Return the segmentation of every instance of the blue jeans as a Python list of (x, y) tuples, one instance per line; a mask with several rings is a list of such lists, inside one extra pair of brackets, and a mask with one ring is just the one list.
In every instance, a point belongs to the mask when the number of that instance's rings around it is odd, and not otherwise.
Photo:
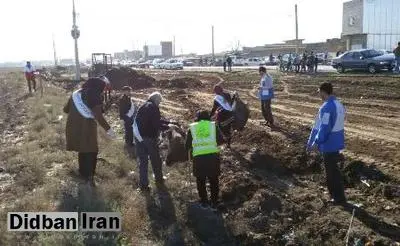
[(139, 173), (140, 179), (139, 184), (141, 188), (149, 186), (148, 171), (148, 162), (150, 157), (151, 163), (156, 182), (163, 182), (162, 165), (162, 161), (160, 156), (158, 144), (157, 139), (149, 138), (143, 138), (143, 142), (140, 142), (135, 139), (136, 143), (136, 152), (138, 159), (139, 169)]
[(396, 58), (396, 66), (394, 71), (397, 73), (399, 73), (400, 71), (400, 56), (396, 56), (395, 60)]

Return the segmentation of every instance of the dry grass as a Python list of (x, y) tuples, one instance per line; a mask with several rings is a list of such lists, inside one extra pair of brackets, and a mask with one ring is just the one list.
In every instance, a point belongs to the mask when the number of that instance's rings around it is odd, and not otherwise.
[[(2, 150), (7, 172), (15, 176), (14, 183), (6, 190), (7, 192), (0, 203), (5, 207), (0, 210), (0, 245), (15, 245), (15, 241), (22, 245), (83, 245), (90, 243), (97, 245), (131, 245), (132, 240), (140, 242), (147, 242), (144, 228), (149, 227), (149, 218), (146, 211), (145, 200), (136, 192), (137, 184), (137, 178), (130, 176), (129, 172), (136, 169), (136, 162), (128, 158), (123, 149), (123, 144), (119, 141), (112, 142), (104, 138), (104, 133), (100, 130), (101, 159), (98, 163), (96, 179), (98, 184), (95, 190), (89, 190), (76, 179), (77, 169), (77, 153), (65, 152), (65, 116), (62, 112), (62, 108), (67, 99), (64, 91), (56, 88), (46, 88), (45, 95), (42, 99), (39, 95), (28, 98), (23, 105), (27, 110), (26, 123), (25, 129), (27, 133), (22, 143), (18, 146), (6, 147)], [(117, 234), (59, 233), (8, 233), (6, 227), (6, 214), (10, 211), (121, 211), (123, 218), (123, 233)], [(21, 76), (15, 76), (16, 87), (20, 87), (24, 81)]]

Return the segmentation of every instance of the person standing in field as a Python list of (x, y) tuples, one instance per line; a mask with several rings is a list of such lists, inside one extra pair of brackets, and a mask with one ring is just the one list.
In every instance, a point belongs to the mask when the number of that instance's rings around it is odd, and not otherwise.
[(340, 151), (344, 149), (345, 145), (344, 140), (344, 131), (345, 109), (338, 99), (333, 95), (333, 88), (331, 83), (322, 83), (319, 89), (319, 93), (324, 103), (320, 108), (308, 141), (307, 144), (307, 150), (309, 153), (315, 146), (322, 153), (325, 167), (328, 191), (332, 199), (330, 201), (335, 204), (344, 205), (347, 203), (344, 191), (343, 179), (338, 165), (340, 158)]
[(123, 95), (119, 101), (119, 111), (120, 119), (124, 121), (125, 135), (125, 147), (130, 153), (133, 149), (134, 145), (133, 133), (133, 129), (132, 126), (134, 118), (134, 115), (136, 111), (135, 105), (131, 97), (132, 89), (132, 88), (128, 86), (124, 86), (122, 89)]
[[(217, 211), (219, 190), (220, 159), (217, 141), (218, 137), (217, 136), (219, 132), (216, 126), (216, 123), (211, 121), (209, 113), (206, 111), (200, 111), (196, 113), (196, 118), (195, 123), (190, 124), (190, 127), (186, 136), (186, 140), (185, 147), (187, 152), (193, 156), (193, 174), (196, 178), (197, 188), (200, 199), (200, 207), (203, 209), (207, 209), (211, 206), (212, 211)], [(210, 201), (207, 194), (206, 181), (210, 183), (211, 197)]]
[(398, 42), (398, 46), (394, 49), (393, 54), (394, 52), (396, 62), (396, 66), (394, 72), (395, 73), (400, 73), (400, 42)]
[(102, 113), (103, 105), (102, 95), (108, 79), (105, 76), (100, 78), (89, 78), (82, 86), (82, 88), (73, 92), (67, 103), (64, 107), (64, 112), (68, 114), (66, 126), (66, 149), (69, 151), (74, 151), (78, 152), (79, 173), (86, 182), (93, 186), (95, 185), (94, 178), (97, 162), (97, 156), (99, 152), (97, 138), (97, 124), (99, 124), (106, 132), (108, 136), (112, 139), (116, 138), (115, 133), (104, 118)]
[(33, 92), (37, 91), (36, 90), (36, 84), (35, 75), (34, 73), (36, 72), (35, 68), (31, 63), (30, 61), (27, 61), (26, 66), (25, 64), (24, 71), (25, 77), (27, 81), (28, 85), (29, 93), (32, 93), (32, 86), (33, 88)]
[(259, 97), (261, 101), (261, 107), (263, 116), (265, 120), (265, 124), (270, 126), (272, 130), (275, 130), (274, 119), (272, 113), (271, 102), (274, 97), (273, 81), (272, 76), (269, 75), (265, 67), (260, 67), (259, 69), (259, 73), (261, 77), (259, 88)]

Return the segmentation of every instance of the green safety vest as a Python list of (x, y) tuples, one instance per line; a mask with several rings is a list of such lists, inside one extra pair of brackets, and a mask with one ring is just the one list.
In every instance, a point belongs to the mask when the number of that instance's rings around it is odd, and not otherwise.
[(215, 122), (208, 121), (204, 121), (197, 122), (190, 124), (190, 129), (192, 137), (192, 142), (193, 156), (205, 155), (210, 154), (215, 154), (219, 152), (217, 145), (216, 132), (216, 126)]

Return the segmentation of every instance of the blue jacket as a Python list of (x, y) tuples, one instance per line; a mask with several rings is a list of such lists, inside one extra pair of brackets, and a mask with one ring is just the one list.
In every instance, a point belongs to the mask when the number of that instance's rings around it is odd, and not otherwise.
[(262, 101), (264, 100), (268, 100), (274, 98), (274, 89), (272, 88), (265, 90), (260, 90), (259, 93), (259, 97)]
[(307, 145), (310, 148), (315, 145), (317, 145), (320, 152), (325, 153), (334, 152), (342, 150), (345, 146), (344, 141), (344, 131), (345, 109), (343, 105), (333, 96), (330, 96), (324, 103), (319, 110), (318, 117), (317, 117), (313, 128), (310, 135)]

